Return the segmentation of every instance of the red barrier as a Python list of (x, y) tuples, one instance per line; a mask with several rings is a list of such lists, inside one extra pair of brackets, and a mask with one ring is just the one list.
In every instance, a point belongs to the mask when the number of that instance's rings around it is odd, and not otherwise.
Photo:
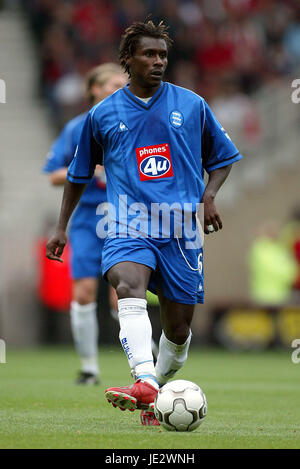
[(37, 242), (37, 248), (36, 246), (39, 267), (37, 293), (39, 298), (44, 305), (59, 312), (65, 312), (69, 310), (70, 304), (72, 297), (72, 282), (70, 268), (70, 248), (68, 243), (65, 249), (62, 258), (65, 262), (61, 263), (47, 259), (45, 255), (47, 239), (42, 239)]

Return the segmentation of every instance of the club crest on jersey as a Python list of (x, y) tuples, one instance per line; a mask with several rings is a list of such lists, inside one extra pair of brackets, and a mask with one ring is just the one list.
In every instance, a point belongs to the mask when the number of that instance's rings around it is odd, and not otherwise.
[(171, 112), (170, 117), (170, 121), (171, 125), (175, 128), (180, 128), (183, 124), (184, 120), (183, 115), (180, 111), (175, 110)]
[(169, 146), (168, 144), (163, 144), (157, 145), (137, 148), (136, 152), (138, 167), (141, 182), (152, 179), (158, 179), (173, 176), (173, 171), (171, 158)]

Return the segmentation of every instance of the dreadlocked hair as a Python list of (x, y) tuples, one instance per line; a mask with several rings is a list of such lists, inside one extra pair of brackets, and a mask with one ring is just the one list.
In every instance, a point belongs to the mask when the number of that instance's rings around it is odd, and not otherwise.
[(139, 22), (135, 22), (130, 26), (126, 29), (124, 35), (122, 36), (119, 51), (119, 57), (120, 63), (126, 73), (130, 76), (129, 68), (126, 62), (127, 58), (132, 56), (135, 53), (138, 42), (141, 37), (150, 37), (158, 39), (163, 39), (166, 43), (168, 50), (171, 46), (173, 42), (168, 33), (168, 27), (161, 21), (157, 26), (151, 21)]

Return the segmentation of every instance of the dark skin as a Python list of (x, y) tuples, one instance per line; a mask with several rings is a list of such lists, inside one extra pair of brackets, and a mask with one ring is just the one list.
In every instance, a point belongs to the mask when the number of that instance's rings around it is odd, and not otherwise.
[[(165, 40), (148, 37), (141, 37), (133, 55), (127, 58), (127, 62), (130, 72), (130, 82), (129, 89), (135, 95), (141, 98), (145, 98), (153, 96), (160, 86), (168, 62), (167, 55), (167, 46)], [(119, 299), (130, 298), (146, 298), (146, 292), (152, 271), (148, 266), (131, 262), (123, 262), (115, 265), (107, 272), (107, 278), (116, 291)], [(186, 305), (171, 301), (164, 296), (162, 290), (158, 289), (161, 313), (161, 323), (166, 336), (171, 341), (179, 345), (186, 341), (190, 333), (190, 327), (194, 311), (194, 305)], [(65, 186), (60, 216), (56, 233), (47, 245), (46, 256), (50, 259), (62, 262), (61, 257), (65, 245), (67, 241), (66, 230), (69, 219), (81, 196), (85, 187), (85, 184), (74, 184), (67, 180)], [(227, 166), (210, 172), (208, 182), (201, 202), (204, 203), (204, 232), (209, 235), (208, 225), (213, 225), (215, 232), (222, 228), (222, 221), (215, 205), (215, 198), (218, 191), (230, 172), (231, 166)]]
[(130, 71), (130, 81), (129, 90), (135, 95), (141, 98), (145, 98), (153, 96), (160, 86), (165, 71), (168, 63), (168, 54), (166, 42), (162, 39), (158, 39), (147, 37), (141, 37), (137, 48), (134, 55), (130, 57), (126, 61)]

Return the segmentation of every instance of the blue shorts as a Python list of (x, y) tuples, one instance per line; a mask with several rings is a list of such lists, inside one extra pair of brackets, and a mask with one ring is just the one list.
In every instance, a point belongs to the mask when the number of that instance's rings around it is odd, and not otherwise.
[(102, 216), (96, 215), (96, 205), (79, 205), (72, 218), (69, 235), (69, 238), (71, 246), (71, 271), (73, 279), (77, 279), (90, 277), (97, 278), (101, 275), (101, 262), (104, 239), (102, 239), (97, 236), (96, 229), (97, 224)]
[(128, 261), (145, 265), (151, 268), (153, 272), (148, 288), (151, 292), (156, 293), (156, 285), (161, 288), (165, 297), (174, 302), (185, 304), (204, 303), (204, 291), (202, 261), (203, 252), (202, 248), (196, 249), (185, 249), (185, 240), (176, 238), (161, 242), (147, 238), (106, 238), (102, 255), (102, 273), (104, 276), (112, 266), (118, 263)]

